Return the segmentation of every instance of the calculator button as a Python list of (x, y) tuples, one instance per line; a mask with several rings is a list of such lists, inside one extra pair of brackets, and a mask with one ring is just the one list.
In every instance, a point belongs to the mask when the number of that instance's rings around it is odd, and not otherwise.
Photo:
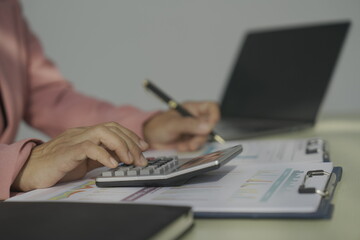
[(142, 168), (143, 167), (135, 167), (127, 171), (127, 175), (130, 176), (134, 176), (138, 175), (140, 171)]
[(102, 172), (102, 176), (105, 177), (112, 177), (113, 175), (112, 171), (110, 170), (108, 171), (106, 171)]
[(154, 171), (154, 174), (164, 174), (165, 171), (163, 167), (158, 167), (160, 168), (156, 168)]
[(154, 172), (154, 168), (153, 167), (149, 168), (151, 167), (147, 167), (147, 168), (140, 170), (140, 175), (149, 175), (153, 173)]
[(169, 169), (169, 165), (167, 164), (165, 164), (161, 167), (165, 170), (163, 171), (168, 171)]
[(124, 172), (128, 171), (128, 170), (133, 168), (133, 166), (121, 166), (119, 167), (115, 170), (120, 171), (124, 171)]
[(126, 175), (126, 171), (124, 170), (118, 170), (114, 172), (114, 175), (117, 176), (125, 176)]
[(170, 169), (174, 167), (175, 166), (175, 162), (173, 161), (171, 161), (167, 163)]

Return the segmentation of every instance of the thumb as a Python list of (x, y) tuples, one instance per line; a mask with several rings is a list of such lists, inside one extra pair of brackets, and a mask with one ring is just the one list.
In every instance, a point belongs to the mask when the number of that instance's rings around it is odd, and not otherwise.
[(174, 124), (175, 128), (173, 129), (179, 134), (185, 134), (198, 135), (202, 135), (209, 134), (212, 129), (211, 125), (203, 120), (197, 118), (187, 117), (181, 117), (183, 118), (179, 118)]

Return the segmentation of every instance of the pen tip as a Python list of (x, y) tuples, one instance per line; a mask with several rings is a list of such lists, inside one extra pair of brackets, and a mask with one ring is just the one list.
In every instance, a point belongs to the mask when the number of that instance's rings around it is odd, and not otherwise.
[(215, 140), (219, 143), (224, 144), (225, 142), (225, 140), (220, 136), (216, 134), (214, 137), (214, 141)]
[(147, 79), (145, 79), (143, 83), (144, 86), (147, 86), (149, 84), (149, 80)]

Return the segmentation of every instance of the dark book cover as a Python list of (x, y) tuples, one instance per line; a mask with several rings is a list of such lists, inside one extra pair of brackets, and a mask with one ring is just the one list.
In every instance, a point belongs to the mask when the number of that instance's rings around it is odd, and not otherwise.
[(110, 239), (132, 239), (136, 240), (147, 239), (176, 239), (193, 225), (193, 215), (190, 207), (180, 206), (170, 206), (122, 203), (117, 204), (111, 203), (85, 203), (63, 202), (0, 202), (0, 233), (1, 239), (77, 239), (99, 239), (103, 240)]

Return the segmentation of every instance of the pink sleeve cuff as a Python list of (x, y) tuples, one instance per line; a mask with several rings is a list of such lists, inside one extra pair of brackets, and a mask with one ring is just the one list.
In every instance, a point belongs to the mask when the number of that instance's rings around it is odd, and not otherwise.
[(9, 145), (5, 144), (0, 144), (0, 151), (1, 155), (0, 160), (0, 200), (6, 199), (10, 197), (10, 192), (11, 186), (20, 171), (27, 160), (30, 154), (32, 149), (37, 145), (41, 144), (43, 141), (36, 139), (25, 139)]

